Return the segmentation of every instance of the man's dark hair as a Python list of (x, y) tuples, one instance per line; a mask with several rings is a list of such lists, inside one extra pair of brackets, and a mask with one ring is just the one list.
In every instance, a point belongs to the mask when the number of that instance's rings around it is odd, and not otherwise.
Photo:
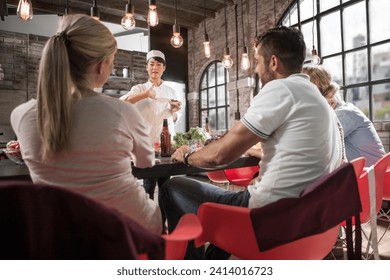
[(255, 41), (255, 46), (258, 47), (261, 43), (261, 54), (264, 58), (265, 62), (269, 62), (273, 54), (278, 57), (286, 68), (291, 71), (301, 71), (302, 67), (306, 54), (306, 45), (304, 41), (303, 35), (300, 30), (293, 28), (283, 26), (270, 29), (264, 33), (258, 36)]

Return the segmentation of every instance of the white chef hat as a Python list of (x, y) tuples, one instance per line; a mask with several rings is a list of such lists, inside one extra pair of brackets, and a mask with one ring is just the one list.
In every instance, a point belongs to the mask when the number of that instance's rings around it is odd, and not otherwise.
[(147, 61), (151, 58), (155, 57), (159, 57), (163, 59), (165, 61), (166, 61), (165, 58), (165, 56), (161, 51), (157, 50), (152, 50), (148, 52), (146, 57), (146, 61)]

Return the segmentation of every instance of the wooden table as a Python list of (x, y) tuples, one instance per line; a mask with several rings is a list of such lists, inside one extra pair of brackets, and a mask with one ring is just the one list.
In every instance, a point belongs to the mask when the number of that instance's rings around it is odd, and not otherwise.
[[(172, 162), (169, 157), (162, 157), (161, 162), (149, 168), (138, 168), (133, 166), (132, 168), (134, 176), (140, 179), (150, 178), (167, 177), (177, 175), (186, 175), (200, 173), (214, 170), (218, 170), (258, 165), (259, 159), (254, 157), (242, 157), (228, 165), (220, 166), (210, 169), (204, 169), (186, 165), (179, 162)], [(7, 159), (8, 160), (0, 160), (0, 180), (31, 180), (28, 169), (26, 165), (19, 165)]]

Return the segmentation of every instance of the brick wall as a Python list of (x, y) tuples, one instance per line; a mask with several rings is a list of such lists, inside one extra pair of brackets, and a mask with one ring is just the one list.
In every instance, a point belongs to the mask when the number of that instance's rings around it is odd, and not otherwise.
[[(48, 38), (43, 36), (28, 34), (23, 34), (5, 31), (0, 31), (0, 62), (5, 73), (4, 80), (0, 80), (0, 131), (5, 134), (0, 136), (0, 147), (4, 146), (4, 143), (14, 138), (15, 136), (10, 125), (9, 116), (11, 111), (18, 105), (32, 98), (36, 98), (39, 63), (43, 48)], [(122, 50), (118, 50), (115, 60), (115, 66), (118, 70), (118, 78), (108, 80), (104, 87), (108, 89), (125, 90), (130, 90), (131, 86), (146, 81), (147, 77), (145, 57), (146, 59), (146, 53), (138, 52), (131, 52)], [(122, 70), (124, 66), (129, 66), (129, 79), (121, 79), (122, 75)]]
[[(212, 62), (216, 60), (221, 60), (225, 45), (224, 10), (222, 9), (214, 19), (207, 19), (206, 24), (206, 28), (210, 39), (211, 53), (211, 57), (207, 59), (204, 55), (203, 50), (203, 41), (204, 27), (202, 23), (197, 29), (189, 30), (188, 35), (189, 55), (188, 59), (189, 79), (188, 91), (192, 94), (188, 96), (189, 110), (189, 126), (197, 126), (199, 122), (198, 108), (199, 94), (199, 85), (202, 73), (207, 66)], [(250, 0), (243, 0), (244, 30), (246, 44), (248, 48), (251, 61), (253, 61), (253, 54), (252, 42), (256, 35), (255, 9), (256, 1)], [(234, 82), (237, 80), (236, 67), (237, 62), (236, 53), (236, 42), (235, 11), (234, 5), (227, 7), (228, 31), (228, 46), (234, 63), (233, 67), (229, 70), (229, 81)], [(273, 1), (265, 0), (258, 0), (257, 29), (257, 34), (260, 34), (269, 28), (275, 26)], [(248, 107), (253, 94), (253, 88), (244, 87), (239, 89), (239, 109), (242, 115)], [(237, 99), (236, 88), (229, 90), (230, 102), (230, 125), (234, 124), (234, 114), (237, 110), (236, 101)], [(238, 19), (238, 54), (241, 55), (243, 44), (241, 9), (240, 4), (237, 9)], [(275, 7), (277, 20), (281, 17), (283, 12), (287, 9), (288, 1), (282, 0), (276, 0)], [(252, 76), (253, 70), (244, 71), (238, 68), (238, 79), (241, 80)]]

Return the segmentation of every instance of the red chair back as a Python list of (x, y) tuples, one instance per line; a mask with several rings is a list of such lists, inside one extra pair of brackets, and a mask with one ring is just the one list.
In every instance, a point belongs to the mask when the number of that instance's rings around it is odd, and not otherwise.
[(217, 183), (227, 183), (229, 182), (224, 172), (224, 170), (218, 170), (214, 171), (211, 171), (207, 172), (207, 175), (210, 181)]
[(384, 184), (383, 189), (383, 200), (390, 201), (390, 170), (387, 170), (385, 174)]
[(228, 169), (224, 170), (226, 177), (232, 185), (243, 186), (245, 187), (248, 186), (250, 182), (254, 179), (254, 177), (259, 170), (259, 166), (255, 165), (257, 166), (251, 166), (238, 168)]
[[(375, 177), (376, 193), (376, 213), (379, 213), (380, 209), (381, 209), (383, 197), (386, 174), (386, 171), (390, 161), (390, 153), (381, 158), (374, 166)], [(366, 169), (358, 179), (359, 191), (362, 207), (362, 211), (360, 215), (361, 222), (362, 224), (370, 221), (370, 203), (369, 186), (369, 182), (367, 170)]]
[(253, 232), (250, 214), (251, 209), (240, 207), (207, 202), (201, 205), (198, 212), (198, 217), (201, 222), (203, 229), (201, 237), (195, 240), (195, 246), (203, 245), (207, 241), (241, 259), (252, 259), (287, 260), (322, 259), (330, 252), (336, 241), (338, 234), (339, 226), (336, 226), (322, 233), (297, 240), (266, 251), (260, 252), (257, 243), (256, 238)]

